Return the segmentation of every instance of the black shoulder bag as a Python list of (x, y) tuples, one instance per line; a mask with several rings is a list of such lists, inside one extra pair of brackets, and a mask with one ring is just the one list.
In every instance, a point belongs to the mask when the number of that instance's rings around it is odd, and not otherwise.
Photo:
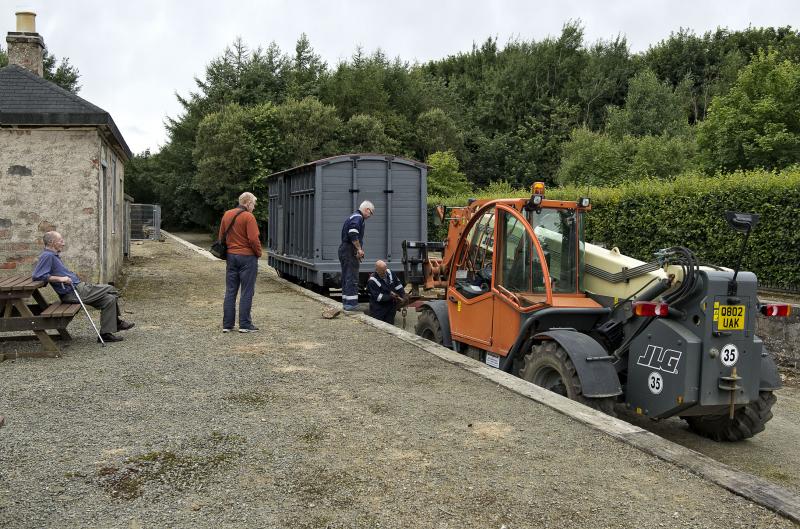
[(238, 216), (243, 213), (247, 209), (242, 209), (235, 215), (229, 226), (226, 230), (224, 234), (223, 238), (216, 241), (211, 245), (210, 252), (211, 254), (220, 259), (225, 260), (227, 256), (227, 237), (233, 227)]

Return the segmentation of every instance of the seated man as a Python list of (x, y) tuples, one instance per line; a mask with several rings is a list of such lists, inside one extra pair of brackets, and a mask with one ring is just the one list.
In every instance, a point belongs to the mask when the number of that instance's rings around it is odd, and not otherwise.
[(119, 309), (117, 300), (119, 295), (118, 290), (110, 285), (104, 284), (94, 285), (83, 282), (62, 263), (60, 253), (66, 244), (59, 232), (51, 231), (44, 234), (43, 238), (45, 249), (40, 255), (32, 274), (33, 280), (49, 282), (62, 301), (69, 303), (79, 303), (74, 293), (76, 291), (85, 304), (101, 309), (101, 324), (100, 333), (104, 342), (115, 342), (122, 341), (123, 337), (115, 336), (114, 332), (127, 330), (133, 327), (134, 323), (125, 322), (119, 318)]
[(407, 297), (404, 287), (397, 276), (390, 271), (384, 261), (378, 259), (375, 266), (375, 271), (371, 274), (367, 284), (370, 300), (370, 314), (372, 317), (390, 324), (394, 324), (395, 315), (397, 310), (398, 304), (406, 301)]

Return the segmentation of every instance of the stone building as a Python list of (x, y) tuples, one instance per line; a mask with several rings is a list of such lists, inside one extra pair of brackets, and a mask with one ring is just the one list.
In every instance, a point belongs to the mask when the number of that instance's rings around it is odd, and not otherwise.
[(122, 263), (124, 233), (124, 165), (132, 156), (121, 133), (108, 112), (42, 78), (44, 41), (35, 30), (35, 13), (17, 13), (17, 31), (7, 33), (9, 65), (0, 69), (0, 275), (30, 273), (42, 248), (42, 233), (54, 229), (62, 233), (68, 243), (63, 255), (65, 262), (85, 280), (96, 282), (113, 281)]

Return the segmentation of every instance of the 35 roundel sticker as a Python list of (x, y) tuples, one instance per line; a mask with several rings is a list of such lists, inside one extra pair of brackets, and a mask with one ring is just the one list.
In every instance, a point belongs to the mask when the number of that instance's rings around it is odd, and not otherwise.
[(739, 358), (739, 353), (737, 347), (733, 344), (727, 344), (720, 350), (720, 359), (723, 365), (730, 367), (734, 366), (737, 362)]
[(654, 394), (659, 394), (663, 391), (664, 383), (662, 375), (656, 371), (654, 371), (649, 374), (648, 379), (648, 389)]

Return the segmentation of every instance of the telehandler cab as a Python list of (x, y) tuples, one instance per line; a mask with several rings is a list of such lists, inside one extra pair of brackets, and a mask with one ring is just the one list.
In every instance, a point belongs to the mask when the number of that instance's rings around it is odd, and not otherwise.
[[(781, 384), (775, 363), (754, 333), (757, 312), (770, 316), (787, 316), (790, 305), (761, 305), (757, 298), (757, 282), (754, 273), (700, 264), (690, 250), (679, 246), (658, 251), (654, 261), (646, 263), (584, 241), (584, 214), (591, 209), (589, 198), (567, 201), (545, 199), (544, 183), (537, 182), (529, 199), (476, 200), (461, 208), (437, 208), (440, 220), (449, 221), (446, 242), (404, 241), (403, 267), (419, 315), (416, 334), (611, 415), (619, 402), (638, 414), (657, 419), (680, 415), (695, 432), (718, 441), (738, 441), (763, 431)], [(748, 235), (758, 220), (758, 215), (727, 213), (729, 225), (745, 234), (740, 256), (745, 250)], [(427, 293), (439, 292), (435, 298), (420, 296), (420, 287)]]

